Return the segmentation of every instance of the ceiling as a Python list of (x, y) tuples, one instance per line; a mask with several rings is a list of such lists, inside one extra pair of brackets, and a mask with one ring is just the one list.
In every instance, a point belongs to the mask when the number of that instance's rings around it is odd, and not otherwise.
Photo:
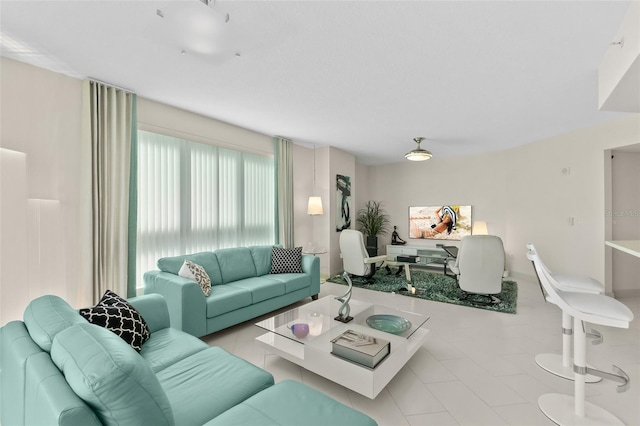
[(405, 161), (404, 154), (415, 147), (414, 136), (427, 137), (422, 146), (439, 158), (501, 150), (623, 117), (623, 113), (597, 111), (597, 69), (628, 7), (629, 1), (278, 1), (218, 1), (208, 6), (198, 0), (160, 1), (0, 1), (1, 55), (80, 78), (90, 77), (135, 91), (138, 95), (270, 135), (281, 135), (306, 146), (333, 146), (355, 155), (359, 163), (372, 165)]

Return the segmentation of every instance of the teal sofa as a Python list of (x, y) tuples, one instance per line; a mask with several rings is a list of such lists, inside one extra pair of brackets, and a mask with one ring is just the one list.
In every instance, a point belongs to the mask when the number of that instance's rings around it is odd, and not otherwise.
[(0, 328), (0, 422), (3, 426), (24, 425), (192, 425), (376, 425), (371, 418), (299, 382), (286, 381), (275, 384), (271, 374), (217, 347), (210, 347), (199, 339), (170, 327), (166, 303), (160, 295), (146, 295), (129, 300), (145, 320), (152, 334), (139, 353), (117, 335), (106, 329), (89, 323), (64, 301), (56, 296), (44, 296), (33, 300), (25, 311), (24, 321), (13, 321)]
[[(195, 336), (200, 337), (240, 323), (289, 305), (308, 297), (317, 298), (320, 291), (320, 273), (319, 258), (311, 255), (302, 255), (302, 273), (271, 274), (272, 254), (272, 246), (254, 246), (247, 247), (220, 249), (213, 252), (205, 252), (159, 259), (157, 263), (159, 270), (145, 272), (144, 277), (144, 294), (158, 293), (164, 296), (168, 304), (172, 326)], [(212, 287), (210, 296), (206, 297), (200, 287), (195, 281), (179, 276), (178, 272), (186, 259), (202, 266), (210, 277)]]

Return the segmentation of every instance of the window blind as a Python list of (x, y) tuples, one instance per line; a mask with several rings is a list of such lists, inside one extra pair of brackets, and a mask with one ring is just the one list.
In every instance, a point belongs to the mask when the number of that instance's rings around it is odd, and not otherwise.
[(156, 263), (158, 258), (205, 251), (211, 251), (220, 248), (267, 244), (273, 244), (275, 240), (274, 196), (274, 163), (272, 158), (208, 145), (144, 131), (138, 131), (138, 174), (137, 287), (143, 287), (142, 275), (147, 271), (157, 269)]

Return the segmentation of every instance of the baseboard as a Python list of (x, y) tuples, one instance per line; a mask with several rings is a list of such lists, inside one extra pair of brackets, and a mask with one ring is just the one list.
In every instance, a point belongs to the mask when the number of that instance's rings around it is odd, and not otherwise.
[(510, 270), (508, 276), (504, 279), (510, 279), (517, 280), (518, 278), (532, 280), (536, 282), (537, 282), (537, 278), (535, 275), (516, 271)]
[(627, 298), (636, 297), (640, 297), (640, 289), (621, 289), (617, 290), (614, 290), (614, 296), (616, 299)]

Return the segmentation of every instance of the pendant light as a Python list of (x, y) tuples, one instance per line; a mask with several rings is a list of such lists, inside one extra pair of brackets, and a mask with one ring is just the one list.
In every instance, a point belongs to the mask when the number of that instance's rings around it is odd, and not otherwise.
[(424, 161), (429, 159), (433, 156), (431, 152), (420, 147), (420, 143), (426, 139), (423, 137), (415, 137), (413, 140), (418, 144), (417, 148), (405, 154), (405, 158), (411, 161)]
[[(310, 196), (308, 202), (307, 215), (323, 215), (323, 210), (322, 201), (320, 196)], [(315, 180), (316, 176), (315, 167), (315, 145), (314, 143), (313, 152), (313, 191), (315, 194), (316, 187)]]

